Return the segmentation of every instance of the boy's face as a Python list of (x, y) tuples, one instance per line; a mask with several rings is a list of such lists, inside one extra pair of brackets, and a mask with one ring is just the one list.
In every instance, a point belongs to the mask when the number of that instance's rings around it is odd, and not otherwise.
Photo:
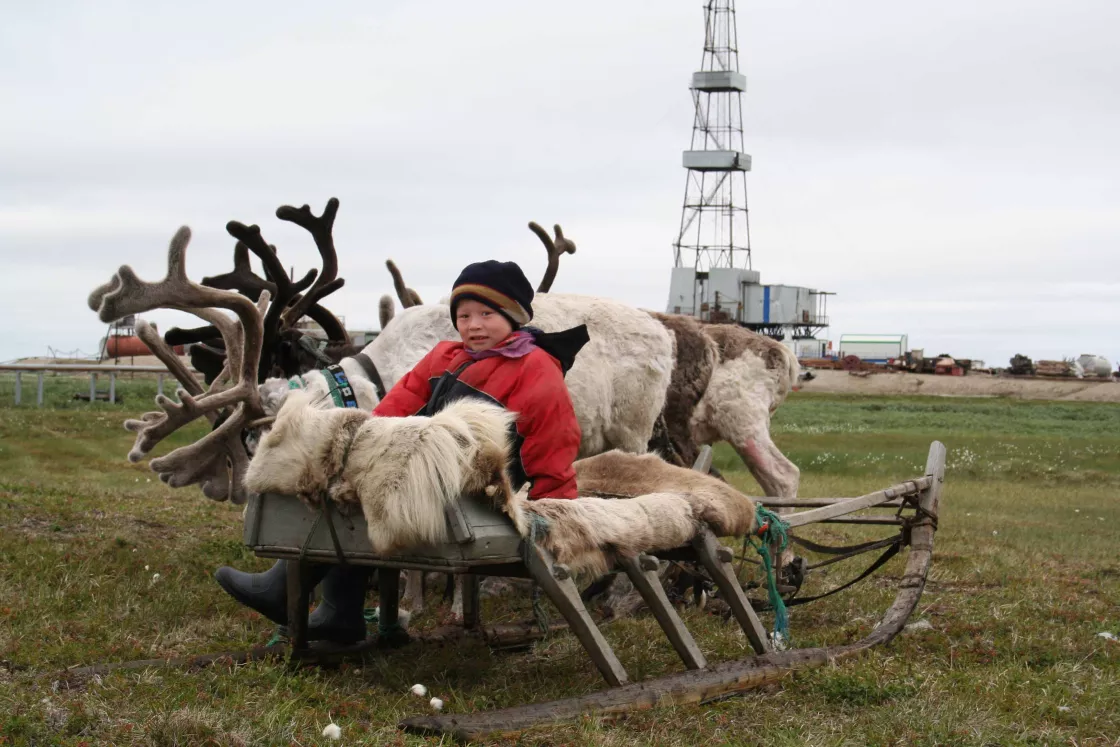
[(456, 327), (466, 348), (473, 352), (481, 352), (495, 347), (513, 332), (512, 325), (504, 316), (488, 306), (472, 299), (466, 299), (458, 303), (456, 311)]

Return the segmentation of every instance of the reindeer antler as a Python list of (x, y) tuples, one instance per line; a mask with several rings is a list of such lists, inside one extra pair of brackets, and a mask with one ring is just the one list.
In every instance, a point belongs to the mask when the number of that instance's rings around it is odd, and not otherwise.
[[(175, 234), (168, 251), (168, 273), (162, 281), (152, 283), (141, 280), (129, 266), (122, 266), (109, 282), (96, 289), (89, 297), (89, 305), (104, 322), (158, 308), (172, 308), (192, 313), (215, 326), (225, 343), (228, 359), (224, 371), (204, 393), (186, 383), (177, 392), (179, 404), (162, 395), (155, 399), (162, 411), (145, 413), (139, 420), (127, 420), (124, 427), (138, 434), (128, 459), (139, 462), (160, 440), (201, 416), (221, 418), (224, 411), (233, 413), (219, 426), (194, 444), (176, 449), (150, 463), (161, 479), (175, 488), (198, 482), (207, 496), (219, 500), (230, 498), (237, 504), (245, 500), (241, 477), (248, 462), (239, 434), (250, 421), (264, 416), (257, 387), (257, 374), (263, 337), (262, 315), (271, 295), (263, 289), (256, 304), (239, 293), (201, 286), (189, 280), (185, 267), (185, 256), (191, 230), (184, 226)], [(233, 310), (235, 320), (216, 309)], [(228, 459), (232, 467), (232, 476), (224, 467)], [(154, 336), (154, 331), (145, 330), (145, 336)], [(229, 387), (220, 388), (228, 377)]]
[(401, 303), (404, 308), (409, 308), (413, 306), (422, 305), (423, 303), (417, 292), (411, 288), (407, 287), (400, 271), (393, 260), (386, 260), (386, 265), (393, 279), (394, 288)]
[(282, 206), (276, 210), (277, 217), (300, 226), (310, 233), (323, 260), (323, 267), (311, 288), (284, 313), (283, 318), (288, 326), (294, 326), (319, 300), (342, 287), (345, 281), (337, 276), (338, 266), (337, 255), (333, 239), (333, 225), (339, 205), (338, 198), (331, 197), (328, 202), (321, 216), (315, 216), (306, 204), (297, 209), (291, 206)]
[(548, 266), (540, 284), (537, 289), (537, 293), (545, 293), (549, 292), (557, 274), (560, 256), (564, 253), (574, 254), (577, 246), (570, 240), (564, 237), (559, 223), (553, 226), (556, 236), (555, 240), (539, 225), (534, 222), (530, 221), (528, 226), (538, 237), (544, 245), (548, 254)]
[[(234, 271), (216, 276), (203, 278), (202, 285), (213, 288), (238, 291), (255, 301), (259, 299), (261, 292), (267, 290), (273, 299), (277, 298), (278, 289), (276, 283), (267, 281), (254, 273), (249, 260), (249, 249), (245, 243), (238, 241), (234, 251)], [(268, 247), (270, 256), (276, 258), (274, 247)], [(275, 265), (279, 266), (278, 257)]]

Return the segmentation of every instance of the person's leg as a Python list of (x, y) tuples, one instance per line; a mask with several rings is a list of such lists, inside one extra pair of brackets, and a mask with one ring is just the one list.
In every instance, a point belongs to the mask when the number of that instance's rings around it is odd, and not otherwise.
[(371, 568), (367, 566), (333, 565), (323, 578), (321, 586), (322, 600), (308, 618), (308, 640), (327, 640), (338, 643), (354, 643), (366, 638), (366, 623), (364, 615), (365, 600)]
[[(219, 568), (215, 574), (215, 578), (224, 590), (240, 603), (257, 611), (272, 621), (280, 625), (287, 625), (287, 578), (285, 561), (279, 559), (269, 570), (259, 573), (248, 573), (226, 566)], [(314, 587), (326, 574), (331, 566), (324, 564), (309, 564), (309, 583)]]

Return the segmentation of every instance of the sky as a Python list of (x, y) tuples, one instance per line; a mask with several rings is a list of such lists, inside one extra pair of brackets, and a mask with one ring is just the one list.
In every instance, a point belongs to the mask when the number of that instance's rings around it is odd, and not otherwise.
[[(186, 267), (195, 280), (231, 269), (233, 242), (223, 228), (230, 219), (257, 225), (299, 277), (319, 261), (308, 234), (275, 218), (275, 207), (342, 201), (334, 233), (345, 287), (326, 304), (353, 329), (377, 329), (377, 298), (392, 290), (384, 259), (393, 258), (424, 299), (439, 300), (465, 263), (490, 258), (518, 261), (534, 281), (543, 274), (546, 256), (525, 223), (561, 224), (579, 251), (564, 258), (554, 290), (600, 295), (663, 311), (686, 181), (680, 158), (692, 135), (691, 73), (700, 66), (705, 17), (701, 3), (658, 0), (386, 3), (54, 2), (7, 7), (0, 31), (0, 109), (0, 362), (56, 351), (94, 353), (106, 330), (84, 299), (122, 263), (152, 281), (165, 274), (167, 242), (181, 224), (194, 230)], [(885, 0), (741, 2), (737, 3), (745, 123), (753, 264), (764, 282), (830, 290), (828, 334), (907, 333), (912, 347), (1005, 365), (1015, 352), (1046, 360), (1094, 352), (1120, 361), (1120, 51), (1120, 4), (1110, 0), (951, 0), (916, 4)], [(194, 323), (173, 311), (144, 315), (162, 326)]]

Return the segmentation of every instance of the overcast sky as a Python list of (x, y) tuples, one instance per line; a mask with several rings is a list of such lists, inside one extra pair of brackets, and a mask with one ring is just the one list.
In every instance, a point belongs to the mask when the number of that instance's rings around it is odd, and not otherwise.
[[(660, 0), (399, 3), (59, 2), (7, 6), (0, 29), (0, 309), (0, 360), (78, 349), (92, 354), (106, 329), (86, 307), (85, 296), (124, 262), (150, 280), (163, 276), (167, 241), (183, 223), (195, 231), (187, 266), (195, 279), (231, 268), (233, 241), (223, 230), (228, 219), (256, 224), (300, 275), (319, 262), (308, 235), (274, 218), (276, 206), (342, 200), (335, 233), (345, 286), (327, 304), (353, 328), (377, 328), (377, 298), (392, 288), (382, 262), (394, 257), (424, 298), (437, 301), (465, 263), (487, 258), (517, 260), (535, 280), (544, 270), (544, 253), (525, 222), (560, 223), (580, 250), (564, 259), (554, 290), (611, 296), (647, 308), (664, 309), (685, 181), (679, 153), (689, 144), (693, 112), (687, 83), (702, 59), (703, 4)], [(1050, 359), (1092, 352), (1120, 360), (1120, 43), (1120, 4), (1112, 0), (944, 0), (940, 1), (738, 2), (741, 69), (749, 80), (744, 100), (754, 266), (764, 281), (830, 290), (831, 333), (908, 333), (911, 346), (1004, 365), (1014, 352)], [(174, 315), (152, 315), (165, 328)]]

